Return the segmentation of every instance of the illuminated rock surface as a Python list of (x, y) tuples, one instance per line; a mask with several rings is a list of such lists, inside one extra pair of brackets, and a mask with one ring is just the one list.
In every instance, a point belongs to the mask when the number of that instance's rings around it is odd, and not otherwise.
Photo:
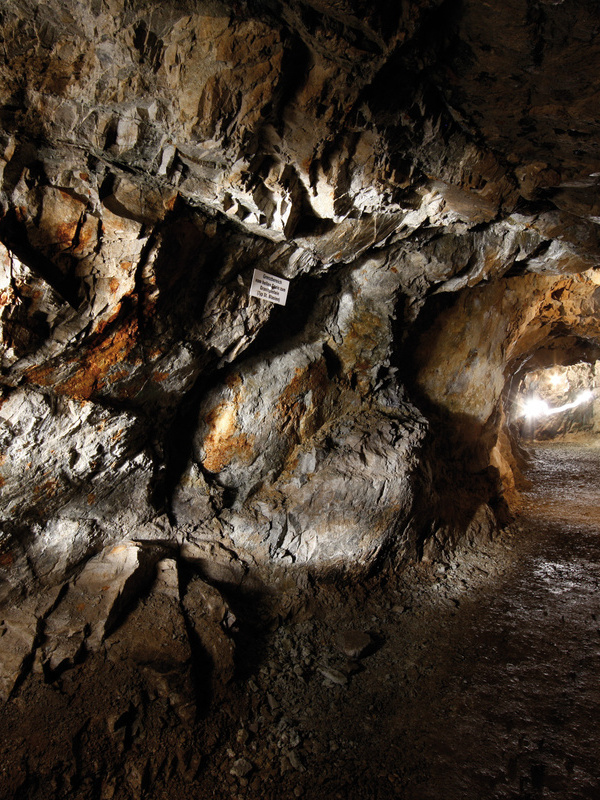
[[(0, 639), (0, 691), (13, 702), (23, 681), (64, 679), (112, 652), (129, 680), (140, 661), (157, 663), (165, 640), (143, 643), (153, 613), (177, 641), (160, 675), (174, 675), (176, 703), (158, 679), (138, 686), (139, 697), (154, 691), (183, 725), (206, 710), (235, 674), (233, 638), (251, 637), (228, 604), (233, 599), (267, 626), (306, 605), (315, 582), (358, 579), (385, 566), (449, 558), (459, 544), (478, 549), (506, 524), (524, 481), (511, 406), (524, 373), (554, 364), (598, 361), (600, 283), (597, 7), (592, 0), (497, 4), (342, 0), (138, 1), (7, 0), (0, 12), (0, 594), (4, 635)], [(285, 307), (249, 296), (255, 268), (291, 282)], [(112, 731), (129, 751), (145, 712), (133, 694), (130, 707), (113, 707)], [(153, 780), (133, 759), (128, 792), (147, 791)], [(84, 589), (98, 563), (114, 569), (100, 588)], [(245, 761), (233, 777), (241, 781), (253, 776)], [(131, 556), (119, 566), (110, 554)], [(122, 630), (119, 647), (106, 644)]]

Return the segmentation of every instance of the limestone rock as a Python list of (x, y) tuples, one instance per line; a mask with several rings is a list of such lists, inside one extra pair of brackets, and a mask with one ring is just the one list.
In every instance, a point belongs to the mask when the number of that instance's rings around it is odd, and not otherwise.
[(129, 604), (138, 597), (145, 583), (149, 582), (156, 554), (136, 543), (130, 542), (108, 547), (101, 553), (88, 561), (79, 576), (69, 583), (64, 597), (56, 608), (46, 619), (44, 627), (44, 639), (42, 647), (44, 661), (52, 672), (71, 665), (87, 651), (97, 650), (123, 614)]
[(188, 621), (200, 646), (209, 658), (205, 668), (212, 685), (212, 691), (218, 696), (221, 690), (233, 677), (235, 665), (234, 660), (235, 647), (233, 641), (226, 631), (227, 626), (231, 624), (235, 619), (221, 594), (213, 587), (196, 577), (191, 580), (187, 587), (182, 603)]
[(21, 609), (15, 609), (12, 613), (4, 614), (1, 624), (0, 645), (0, 700), (5, 701), (9, 696), (22, 672), (27, 659), (32, 657), (35, 641), (38, 634), (39, 619), (32, 613)]
[(103, 515), (109, 507), (114, 508), (119, 492), (133, 491), (140, 511), (147, 505), (144, 495), (150, 475), (150, 461), (144, 450), (144, 433), (135, 417), (126, 413), (114, 415), (94, 404), (60, 397), (56, 398), (28, 389), (18, 389), (5, 398), (0, 409), (0, 447), (2, 451), (2, 484), (0, 488), (3, 516), (16, 525), (26, 519), (46, 520), (52, 512), (61, 511), (65, 516), (85, 518)]
[[(150, 591), (138, 593), (137, 602), (118, 629), (106, 641), (108, 656), (113, 663), (122, 668), (134, 666), (143, 676), (150, 694), (167, 702), (185, 724), (190, 724), (195, 720), (197, 696), (192, 675), (192, 652), (180, 601), (180, 588), (177, 564), (174, 558), (167, 557), (158, 560)], [(199, 687), (201, 691), (209, 692), (208, 687)]]
[[(13, 560), (10, 571), (2, 567), (2, 595), (19, 586), (59, 583), (102, 548), (134, 537), (168, 515), (165, 539), (178, 545), (202, 532), (203, 542), (232, 549), (231, 563), (197, 555), (207, 578), (236, 582), (239, 559), (257, 564), (366, 565), (390, 548), (401, 557), (422, 553), (424, 536), (450, 528), (444, 495), (474, 496), (472, 510), (492, 506), (499, 494), (487, 471), (492, 459), (511, 486), (498, 446), (506, 375), (559, 336), (595, 341), (599, 153), (594, 142), (594, 15), (588, 2), (537, 4), (512, 0), (495, 9), (470, 0), (454, 8), (435, 0), (410, 0), (392, 11), (379, 2), (367, 9), (359, 0), (238, 4), (234, 10), (220, 2), (130, 5), (21, 0), (2, 11), (5, 59), (0, 65), (0, 539)], [(255, 267), (291, 281), (288, 305), (280, 308), (248, 295)], [(453, 475), (444, 465), (452, 452)]]
[(211, 538), (203, 540), (192, 535), (188, 541), (183, 542), (180, 551), (181, 558), (193, 565), (194, 569), (198, 571), (204, 579), (213, 583), (234, 587), (239, 587), (247, 572), (247, 565), (239, 559), (234, 551), (217, 541), (212, 541), (215, 534), (208, 531), (206, 535)]
[(56, 587), (36, 597), (30, 596), (18, 606), (3, 608), (0, 623), (0, 701), (6, 701), (20, 679), (24, 676), (32, 662), (37, 647), (44, 618), (52, 608), (58, 597), (60, 589)]

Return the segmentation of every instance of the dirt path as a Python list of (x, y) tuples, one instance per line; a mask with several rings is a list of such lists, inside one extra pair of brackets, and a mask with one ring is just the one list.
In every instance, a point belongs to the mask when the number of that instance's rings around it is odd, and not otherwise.
[[(248, 685), (248, 702), (235, 737), (218, 751), (199, 783), (216, 797), (287, 798), (403, 798), (407, 800), (454, 800), (557, 797), (561, 800), (600, 799), (600, 449), (573, 445), (538, 447), (530, 473), (536, 487), (529, 497), (521, 536), (510, 544), (493, 542), (477, 557), (462, 556), (442, 567), (418, 566), (409, 578), (383, 596), (347, 597), (341, 613), (338, 596), (320, 608), (320, 617), (280, 628), (270, 641), (260, 668)], [(361, 670), (344, 678), (356, 665), (336, 648), (336, 634), (350, 628), (371, 631), (381, 647), (358, 662)]]
[(459, 622), (461, 637), (455, 646), (455, 672), (447, 691), (434, 700), (441, 730), (428, 729), (424, 737), (435, 765), (433, 782), (405, 796), (419, 798), (522, 798), (553, 797), (577, 800), (600, 798), (600, 596), (600, 448), (572, 444), (537, 447), (530, 472), (535, 489), (530, 493), (523, 522), (528, 540), (519, 547), (519, 559), (506, 574), (483, 591), (475, 608), (469, 607)]

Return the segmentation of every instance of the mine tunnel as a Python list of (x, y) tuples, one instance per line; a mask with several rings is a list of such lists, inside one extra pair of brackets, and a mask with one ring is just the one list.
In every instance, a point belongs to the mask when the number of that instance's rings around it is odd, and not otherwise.
[(0, 13), (0, 792), (1, 800), (289, 800), (536, 800), (597, 800), (600, 796), (599, 582), (600, 534), (600, 13), (596, 0), (371, 0), (3, 0)]

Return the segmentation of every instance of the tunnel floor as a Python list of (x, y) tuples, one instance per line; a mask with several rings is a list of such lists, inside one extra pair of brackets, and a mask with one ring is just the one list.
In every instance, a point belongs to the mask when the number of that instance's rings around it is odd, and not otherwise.
[[(409, 579), (389, 590), (346, 599), (342, 614), (338, 597), (322, 604), (316, 617), (279, 628), (267, 646), (263, 665), (250, 685), (248, 707), (241, 713), (239, 728), (220, 765), (217, 757), (202, 784), (225, 797), (400, 798), (407, 800), (453, 800), (557, 797), (561, 800), (598, 800), (600, 789), (600, 446), (573, 443), (539, 445), (533, 450), (530, 472), (534, 487), (527, 495), (520, 521), (502, 540), (487, 544), (477, 557), (465, 553), (445, 565), (417, 565)], [(348, 666), (334, 651), (335, 631), (348, 628), (372, 631), (379, 641), (378, 650), (360, 660), (360, 671), (335, 684)], [(242, 782), (230, 774), (231, 766), (243, 755), (254, 768)]]
[(481, 589), (478, 597), (459, 614), (446, 682), (443, 658), (433, 667), (438, 679), (422, 726), (417, 725), (414, 742), (421, 743), (431, 762), (431, 778), (421, 786), (417, 775), (406, 798), (526, 798), (549, 797), (579, 799), (600, 797), (600, 607), (598, 591), (600, 580), (600, 446), (588, 443), (538, 445), (533, 449), (529, 475), (534, 486), (526, 497), (521, 522), (524, 537), (514, 545), (516, 558), (506, 572)]
[[(128, 692), (101, 663), (82, 664), (73, 673), (80, 682), (69, 693), (66, 684), (45, 684), (34, 673), (0, 717), (0, 794), (1, 798), (104, 800), (182, 798), (348, 800), (445, 800), (555, 798), (559, 800), (598, 800), (600, 786), (600, 446), (561, 443), (534, 447), (530, 473), (534, 484), (516, 524), (475, 553), (462, 550), (445, 563), (419, 563), (399, 575), (348, 587), (344, 581), (321, 587), (286, 620), (272, 620), (269, 628), (241, 612), (238, 656), (243, 669), (226, 697), (193, 729), (174, 725), (149, 708), (144, 729), (127, 728), (115, 758), (106, 751), (105, 701), (116, 692)], [(350, 630), (370, 633), (372, 649), (356, 660), (340, 649), (339, 635)]]

